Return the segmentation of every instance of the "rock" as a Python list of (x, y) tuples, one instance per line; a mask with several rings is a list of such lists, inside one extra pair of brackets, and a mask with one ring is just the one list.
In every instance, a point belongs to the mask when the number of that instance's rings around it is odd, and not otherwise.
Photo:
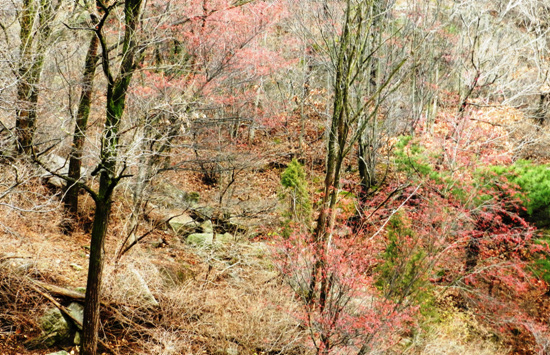
[(18, 257), (13, 254), (9, 254), (2, 256), (7, 259), (0, 263), (0, 266), (9, 268), (11, 270), (19, 274), (27, 274), (36, 266), (34, 261), (33, 261), (28, 258)]
[(216, 237), (216, 242), (225, 243), (230, 243), (235, 241), (235, 237), (230, 233), (225, 233), (223, 234), (217, 234)]
[[(214, 240), (214, 233), (194, 233), (189, 235), (188, 235), (186, 240), (189, 244), (200, 245), (209, 245), (213, 244)], [(215, 234), (215, 242), (223, 244), (228, 243), (234, 242), (235, 238), (232, 234), (228, 233), (222, 234)]]
[(202, 206), (200, 207), (196, 207), (191, 209), (191, 215), (199, 220), (208, 220), (213, 218), (214, 214), (214, 208), (209, 206)]
[(51, 308), (41, 317), (40, 322), (41, 328), (47, 333), (56, 333), (62, 338), (70, 335), (70, 325), (64, 317), (60, 310), (57, 308)]
[(146, 307), (158, 307), (159, 303), (158, 302), (150, 290), (146, 282), (141, 275), (138, 270), (134, 268), (130, 268), (129, 272), (122, 275), (120, 275), (119, 282), (120, 283), (119, 287), (123, 287), (127, 293), (128, 298), (133, 299), (134, 302), (139, 303)]
[(196, 274), (193, 269), (192, 266), (186, 263), (170, 262), (163, 261), (155, 264), (160, 273), (165, 285), (172, 286), (179, 285), (183, 284), (190, 279), (195, 279)]
[(51, 347), (58, 343), (62, 343), (66, 342), (70, 339), (72, 332), (71, 324), (67, 321), (61, 312), (58, 308), (52, 308), (47, 310), (43, 316), (39, 319), (40, 325), (44, 333), (38, 337), (31, 339), (25, 343), (25, 346), (30, 349), (43, 348)]
[(75, 263), (71, 263), (70, 266), (76, 271), (80, 271), (84, 268), (83, 267)]
[[(67, 176), (69, 168), (69, 160), (55, 154), (51, 154), (42, 161), (43, 165), (47, 167), (50, 171), (54, 172), (60, 175)], [(53, 175), (42, 168), (43, 172), (42, 178), (43, 177), (52, 185), (59, 188), (63, 188), (65, 185), (65, 180), (59, 177)], [(85, 169), (81, 167), (81, 179), (86, 179), (87, 173)]]
[[(171, 219), (168, 223), (172, 229), (176, 234), (180, 235), (191, 232), (198, 227), (198, 223), (192, 218), (187, 214), (182, 214)], [(170, 218), (170, 215), (166, 215), (164, 220)]]
[(73, 341), (73, 344), (78, 346), (79, 345), (81, 344), (81, 335), (79, 331), (76, 331), (75, 334)]
[(79, 303), (75, 302), (72, 302), (67, 308), (67, 309), (73, 318), (74, 318), (82, 324), (83, 324), (83, 320), (84, 306)]
[(193, 233), (195, 234), (190, 234), (186, 239), (188, 243), (198, 245), (209, 245), (213, 243), (214, 234), (212, 233)]
[(205, 220), (200, 226), (202, 230), (203, 233), (213, 233), (214, 231), (213, 225), (211, 220)]

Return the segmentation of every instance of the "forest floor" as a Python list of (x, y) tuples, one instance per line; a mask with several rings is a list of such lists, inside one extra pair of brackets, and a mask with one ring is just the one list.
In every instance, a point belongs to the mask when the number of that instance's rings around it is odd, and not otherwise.
[[(249, 231), (234, 235), (233, 241), (208, 245), (191, 245), (168, 229), (157, 229), (120, 258), (117, 254), (126, 235), (126, 226), (131, 204), (122, 187), (118, 191), (105, 248), (106, 262), (104, 282), (101, 338), (114, 353), (167, 354), (311, 354), (308, 332), (296, 316), (299, 305), (271, 258), (270, 234), (278, 232), (280, 209), (279, 203), (280, 175), (296, 148), (286, 134), (294, 128), (288, 127), (268, 139), (270, 143), (256, 149), (272, 153), (238, 176), (226, 198), (231, 204), (231, 210), (255, 216)], [(32, 279), (69, 290), (76, 290), (86, 285), (90, 228), (93, 215), (93, 201), (85, 195), (81, 196), (81, 214), (72, 235), (63, 234), (59, 226), (64, 219), (58, 191), (52, 198), (52, 190), (39, 178), (33, 177), (33, 168), (22, 163), (16, 167), (20, 173), (29, 177), (0, 207), (1, 244), (0, 255), (0, 354), (44, 354), (63, 349), (74, 355), (79, 349), (73, 344), (60, 344), (48, 349), (26, 349), (25, 343), (40, 334), (39, 317), (54, 304), (37, 291)], [(438, 303), (439, 320), (404, 336), (401, 342), (392, 349), (391, 354), (466, 354), (487, 355), (532, 353), (530, 348), (521, 349), (517, 342), (512, 353), (510, 343), (499, 338), (477, 321), (475, 315), (461, 309), (448, 297)], [(223, 186), (203, 183), (201, 171), (169, 172), (159, 182), (169, 183), (181, 190), (199, 192), (200, 204), (216, 206)], [(319, 181), (322, 171), (322, 130), (318, 121), (307, 128), (306, 141), (310, 143), (305, 160), (312, 182)], [(135, 292), (135, 273), (140, 275), (158, 302), (158, 306), (151, 307), (145, 303), (142, 294)], [(550, 314), (549, 298), (541, 297), (535, 301), (539, 308), (548, 310), (539, 314)], [(75, 300), (58, 294), (51, 295), (64, 306)], [(4, 169), (1, 180), (4, 186), (10, 186), (10, 169)], [(150, 225), (144, 222), (139, 233), (149, 232)]]

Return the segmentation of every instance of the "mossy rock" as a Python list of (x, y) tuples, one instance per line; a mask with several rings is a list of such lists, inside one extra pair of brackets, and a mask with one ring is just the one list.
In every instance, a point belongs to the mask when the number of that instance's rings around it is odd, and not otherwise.
[(203, 233), (212, 233), (214, 232), (214, 228), (213, 224), (211, 220), (205, 220), (200, 226), (202, 230)]
[(189, 244), (198, 245), (211, 245), (213, 242), (214, 237), (214, 233), (195, 233), (188, 235), (186, 240)]
[(217, 234), (216, 237), (216, 242), (225, 243), (230, 243), (235, 241), (235, 237), (230, 233), (225, 233), (223, 234)]
[(58, 308), (49, 308), (39, 320), (40, 326), (43, 332), (41, 335), (28, 341), (24, 344), (26, 348), (30, 349), (47, 348), (51, 347), (57, 344), (68, 343), (72, 336), (73, 330), (72, 324), (66, 319)]
[(170, 263), (164, 263), (161, 265), (156, 265), (162, 277), (164, 282), (167, 286), (171, 286), (180, 285), (191, 279), (195, 278), (196, 274), (189, 264), (183, 263), (177, 263), (174, 262)]
[(71, 325), (65, 318), (61, 312), (58, 308), (50, 308), (40, 319), (40, 323), (41, 327), (45, 333), (53, 335), (52, 337), (49, 337), (48, 346), (52, 346), (58, 341), (63, 341), (71, 336)]

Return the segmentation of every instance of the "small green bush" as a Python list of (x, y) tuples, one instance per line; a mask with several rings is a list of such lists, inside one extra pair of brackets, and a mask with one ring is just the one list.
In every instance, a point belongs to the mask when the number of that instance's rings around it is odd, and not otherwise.
[(547, 226), (550, 222), (548, 219), (550, 218), (550, 165), (536, 165), (528, 161), (518, 161), (510, 166), (496, 166), (491, 168), (492, 171), (501, 176), (505, 177), (511, 182), (518, 185), (525, 194), (523, 198), (524, 205), (531, 220), (541, 226)]
[(423, 147), (410, 136), (402, 136), (396, 144), (394, 152), (394, 163), (399, 171), (405, 172), (410, 176), (417, 176), (428, 177), (436, 183), (444, 183), (449, 179), (445, 172), (441, 171), (437, 171), (434, 167), (433, 161), (437, 159), (435, 155), (428, 155)]
[(377, 268), (378, 275), (376, 285), (384, 294), (387, 297), (402, 302), (406, 300), (420, 306), (420, 311), (423, 316), (427, 318), (436, 318), (437, 311), (434, 306), (434, 299), (432, 287), (428, 280), (426, 251), (415, 241), (414, 231), (407, 226), (406, 218), (398, 213), (393, 216), (388, 223), (387, 232), (388, 243), (384, 252), (381, 256), (382, 262)]
[(291, 224), (296, 223), (308, 229), (311, 223), (311, 217), (312, 209), (305, 172), (303, 166), (294, 158), (281, 175), (281, 183), (283, 190), (279, 197), (281, 201), (288, 201), (288, 210), (283, 214), (286, 218), (283, 230), (283, 235), (288, 236), (291, 232)]

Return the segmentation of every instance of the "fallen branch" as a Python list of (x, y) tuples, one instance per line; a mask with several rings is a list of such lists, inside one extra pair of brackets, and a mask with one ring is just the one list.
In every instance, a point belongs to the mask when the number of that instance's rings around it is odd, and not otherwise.
[(58, 295), (60, 296), (78, 300), (85, 300), (85, 294), (55, 285), (49, 284), (40, 281), (29, 279), (32, 283), (46, 290), (52, 294)]

